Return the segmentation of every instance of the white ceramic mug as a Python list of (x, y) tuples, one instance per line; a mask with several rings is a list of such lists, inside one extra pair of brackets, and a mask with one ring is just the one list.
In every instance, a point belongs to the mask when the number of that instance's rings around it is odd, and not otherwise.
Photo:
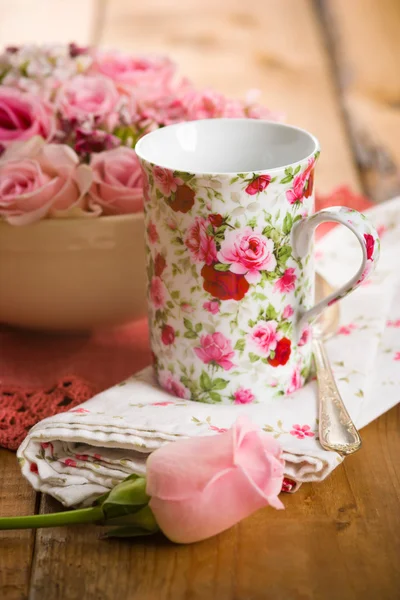
[[(311, 322), (325, 307), (353, 290), (372, 270), (379, 256), (379, 241), (375, 230), (362, 214), (348, 208), (336, 207), (314, 214), (314, 166), (319, 154), (319, 144), (315, 137), (300, 128), (265, 121), (245, 119), (210, 119), (172, 125), (147, 134), (137, 144), (136, 151), (142, 162), (145, 178), (145, 214), (150, 330), (156, 370), (160, 384), (176, 396), (204, 402), (242, 403), (259, 402), (293, 391), (305, 383), (311, 364)], [(362, 250), (362, 264), (351, 280), (334, 294), (314, 305), (314, 267), (312, 237), (316, 226), (325, 221), (335, 221), (351, 229), (358, 239)]]

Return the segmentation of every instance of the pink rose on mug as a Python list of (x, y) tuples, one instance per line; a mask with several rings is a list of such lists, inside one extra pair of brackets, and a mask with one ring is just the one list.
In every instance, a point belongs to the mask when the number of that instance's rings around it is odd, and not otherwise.
[(196, 217), (192, 226), (188, 230), (184, 240), (185, 245), (189, 250), (193, 261), (197, 263), (204, 263), (210, 265), (217, 261), (217, 250), (214, 238), (207, 233), (207, 228), (209, 224), (207, 219), (200, 217)]
[(97, 75), (92, 76), (82, 75), (77, 75), (65, 83), (60, 89), (56, 100), (56, 104), (63, 118), (80, 122), (86, 122), (88, 118), (99, 120), (112, 119), (117, 107), (119, 96), (114, 84), (110, 79)]
[(55, 124), (50, 107), (38, 96), (9, 87), (4, 86), (0, 86), (0, 146), (5, 146), (14, 141), (27, 140), (36, 135), (39, 135), (47, 140), (53, 135), (55, 128)]
[(213, 364), (221, 367), (225, 370), (230, 370), (234, 365), (231, 359), (234, 357), (234, 352), (230, 340), (225, 337), (222, 333), (216, 332), (214, 333), (201, 336), (200, 341), (200, 347), (194, 348), (194, 351), (199, 358), (206, 364)]
[(90, 187), (92, 180), (91, 169), (86, 165), (78, 165), (78, 158), (73, 150), (69, 146), (54, 144), (45, 144), (41, 138), (34, 138), (27, 143), (17, 142), (9, 147), (0, 161), (0, 216), (9, 223), (15, 225), (23, 225), (32, 223), (51, 214), (53, 216), (82, 215), (86, 214), (86, 194)]
[(218, 255), (218, 260), (224, 264), (230, 264), (230, 271), (236, 274), (244, 274), (246, 279), (250, 283), (256, 283), (260, 281), (261, 277), (260, 271), (264, 270), (273, 271), (276, 266), (276, 259), (273, 253), (274, 247), (274, 242), (270, 239), (264, 236), (257, 228), (253, 230), (251, 227), (247, 226), (239, 230), (233, 230), (226, 233)]
[(143, 208), (142, 173), (136, 154), (132, 149), (121, 146), (117, 148), (92, 155), (90, 164), (93, 170), (93, 184), (90, 191), (90, 206), (100, 206), (104, 215), (135, 213), (140, 212)]

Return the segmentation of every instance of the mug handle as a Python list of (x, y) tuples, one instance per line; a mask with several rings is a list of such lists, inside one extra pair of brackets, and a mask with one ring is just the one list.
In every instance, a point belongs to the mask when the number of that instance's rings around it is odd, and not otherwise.
[(318, 315), (326, 308), (344, 297), (359, 286), (374, 270), (380, 254), (380, 241), (376, 230), (364, 215), (355, 210), (339, 206), (324, 209), (296, 223), (292, 231), (292, 242), (294, 254), (301, 258), (307, 254), (316, 227), (324, 222), (334, 222), (344, 225), (354, 233), (360, 244), (362, 251), (362, 262), (357, 272), (349, 281), (336, 291), (332, 293), (301, 315), (297, 323), (297, 330), (300, 334), (304, 326), (313, 322)]

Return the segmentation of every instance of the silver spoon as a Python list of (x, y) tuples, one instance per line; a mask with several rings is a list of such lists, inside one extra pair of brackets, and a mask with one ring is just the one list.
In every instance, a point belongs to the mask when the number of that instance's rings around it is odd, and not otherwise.
[[(328, 357), (322, 342), (336, 333), (339, 321), (339, 308), (337, 302), (324, 311), (313, 326), (313, 349), (314, 361), (318, 383), (319, 407), (319, 442), (324, 449), (337, 452), (343, 455), (352, 454), (361, 448), (361, 438), (344, 404), (336, 385)], [(316, 298), (323, 298), (333, 292), (328, 283), (321, 276), (317, 275), (316, 282)]]

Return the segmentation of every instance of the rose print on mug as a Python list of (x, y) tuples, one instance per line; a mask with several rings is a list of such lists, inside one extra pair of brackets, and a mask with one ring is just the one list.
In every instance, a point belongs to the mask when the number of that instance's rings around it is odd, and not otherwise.
[[(145, 136), (137, 143), (136, 150), (142, 165), (148, 196), (145, 208), (150, 335), (155, 368), (160, 384), (170, 393), (178, 397), (197, 401), (238, 405), (276, 400), (299, 389), (307, 379), (311, 364), (312, 321), (327, 305), (349, 293), (375, 266), (379, 253), (379, 242), (375, 230), (359, 212), (338, 207), (313, 214), (314, 172), (319, 149), (315, 138), (306, 132), (284, 125), (250, 120), (214, 119), (168, 126)], [(345, 286), (315, 306), (313, 295), (315, 277), (311, 239), (317, 225), (326, 220), (342, 223), (353, 231), (362, 246), (365, 260), (359, 270)], [(268, 144), (272, 144), (269, 158), (262, 158)]]

